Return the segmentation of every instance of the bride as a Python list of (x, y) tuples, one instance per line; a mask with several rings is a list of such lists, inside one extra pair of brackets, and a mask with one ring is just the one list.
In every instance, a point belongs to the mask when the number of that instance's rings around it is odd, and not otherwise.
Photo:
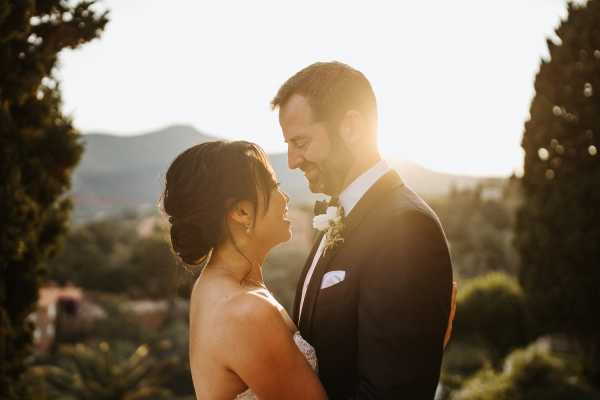
[(264, 284), (261, 267), (269, 251), (275, 246), (291, 238), (290, 222), (287, 218), (287, 196), (279, 189), (274, 172), (261, 148), (254, 144), (242, 141), (232, 142), (215, 141), (196, 145), (176, 157), (167, 172), (162, 204), (171, 224), (171, 238), (173, 249), (182, 261), (191, 265), (205, 265), (193, 288), (190, 303), (190, 366), (197, 399), (326, 399), (326, 394), (316, 374), (316, 357), (313, 349), (300, 335), (297, 328), (285, 310), (270, 293)]

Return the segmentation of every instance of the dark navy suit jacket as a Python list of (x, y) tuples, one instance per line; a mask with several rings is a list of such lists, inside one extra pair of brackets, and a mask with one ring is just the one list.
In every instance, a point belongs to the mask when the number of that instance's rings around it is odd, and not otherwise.
[[(447, 241), (437, 216), (423, 200), (404, 184), (395, 171), (390, 171), (378, 180), (365, 194), (345, 219), (344, 242), (324, 254), (316, 266), (307, 290), (301, 316), (298, 311), (304, 280), (322, 236), (318, 237), (299, 280), (293, 314), (303, 337), (316, 348), (320, 378), (330, 399), (433, 399), (439, 378), (443, 349), (443, 339), (450, 309), (452, 280), (452, 267)], [(324, 273), (337, 270), (345, 271), (345, 280), (327, 288), (320, 289)]]

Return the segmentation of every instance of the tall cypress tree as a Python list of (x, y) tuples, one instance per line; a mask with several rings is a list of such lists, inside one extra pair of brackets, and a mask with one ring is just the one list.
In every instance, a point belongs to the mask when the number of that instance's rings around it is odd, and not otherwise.
[(70, 175), (83, 150), (70, 118), (62, 114), (60, 88), (55, 76), (55, 69), (59, 52), (66, 48), (74, 49), (100, 35), (107, 22), (107, 14), (95, 11), (92, 1), (40, 0), (0, 1), (0, 252), (0, 271), (3, 279), (0, 288), (0, 398), (23, 398), (18, 383), (24, 368), (24, 360), (31, 351), (31, 328), (26, 321), (36, 302), (40, 275), (38, 269), (40, 262), (52, 254), (60, 237), (64, 232), (71, 204), (65, 194), (70, 185)]
[(568, 4), (568, 16), (556, 30), (557, 40), (548, 40), (549, 60), (543, 60), (535, 80), (535, 93), (530, 110), (530, 119), (526, 122), (522, 145), (525, 152), (524, 175), (522, 181), (524, 200), (518, 214), (516, 243), (522, 258), (520, 280), (542, 333), (563, 333), (574, 339), (583, 347), (586, 360), (585, 369), (592, 382), (600, 382), (600, 99), (600, 0), (590, 0), (585, 4)]

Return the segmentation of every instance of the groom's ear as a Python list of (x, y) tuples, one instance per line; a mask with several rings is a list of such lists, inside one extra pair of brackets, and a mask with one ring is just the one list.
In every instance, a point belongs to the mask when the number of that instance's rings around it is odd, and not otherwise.
[(363, 118), (361, 113), (355, 110), (348, 110), (345, 114), (341, 121), (340, 126), (340, 135), (346, 144), (351, 145), (355, 144), (361, 140), (361, 136), (363, 133), (362, 124), (363, 126)]

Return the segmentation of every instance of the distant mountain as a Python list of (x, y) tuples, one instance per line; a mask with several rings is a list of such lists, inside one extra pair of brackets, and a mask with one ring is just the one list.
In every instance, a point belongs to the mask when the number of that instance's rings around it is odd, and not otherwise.
[[(156, 206), (164, 184), (164, 175), (171, 161), (183, 150), (193, 145), (218, 138), (199, 132), (192, 127), (184, 125), (177, 125), (150, 133), (134, 136), (117, 136), (99, 133), (84, 134), (85, 151), (80, 164), (74, 173), (73, 190), (75, 206), (74, 214), (76, 220), (81, 221), (130, 209), (151, 208)], [(462, 187), (473, 186), (482, 179), (432, 172), (414, 163), (405, 161), (391, 161), (390, 164), (397, 169), (407, 184), (423, 196), (427, 197), (443, 195), (447, 193), (452, 185)], [(288, 170), (286, 153), (268, 155), (284, 190), (292, 197), (292, 203), (298, 205), (311, 202), (317, 197), (309, 192), (304, 176), (301, 172)]]
[(459, 189), (471, 188), (482, 182), (500, 181), (504, 178), (477, 177), (444, 173), (429, 170), (412, 161), (400, 160), (388, 160), (391, 167), (397, 170), (404, 182), (420, 195), (425, 198), (429, 198), (447, 195), (452, 187)]

